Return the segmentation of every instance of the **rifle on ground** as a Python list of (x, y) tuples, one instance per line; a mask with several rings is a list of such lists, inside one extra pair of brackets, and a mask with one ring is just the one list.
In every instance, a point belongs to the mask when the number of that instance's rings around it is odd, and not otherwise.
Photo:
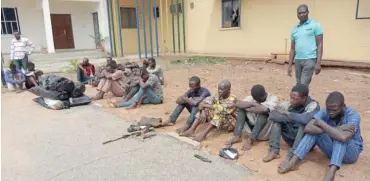
[(155, 129), (151, 127), (150, 128), (136, 131), (129, 133), (125, 134), (118, 138), (109, 140), (102, 143), (103, 145), (109, 143), (114, 142), (121, 139), (125, 139), (130, 137), (133, 136), (141, 136), (141, 135), (146, 133), (147, 132), (152, 131)]

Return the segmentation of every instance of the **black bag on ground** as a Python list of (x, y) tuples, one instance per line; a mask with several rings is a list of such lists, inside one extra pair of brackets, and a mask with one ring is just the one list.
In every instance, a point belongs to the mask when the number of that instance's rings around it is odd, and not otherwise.
[(83, 96), (86, 89), (85, 85), (79, 82), (74, 82), (74, 88), (71, 93), (71, 97), (73, 98), (77, 98)]
[(67, 99), (71, 96), (66, 92), (64, 92), (52, 91), (48, 90), (43, 87), (39, 86), (37, 86), (30, 89), (28, 90), (32, 93), (38, 96), (47, 98), (57, 100), (69, 100)]
[(72, 92), (74, 88), (74, 82), (64, 77), (62, 77), (54, 75), (49, 75), (47, 76), (41, 77), (39, 81), (40, 81), (40, 86), (44, 87), (47, 90), (62, 92), (64, 91), (68, 93)]
[(71, 94), (74, 89), (74, 82), (66, 78), (54, 75), (47, 75), (49, 76), (44, 76), (40, 78), (39, 83), (40, 81), (40, 85), (32, 88), (31, 87), (30, 92), (31, 92), (38, 96), (47, 98), (55, 100), (68, 100), (71, 96)]
[(81, 96), (77, 98), (69, 98), (70, 107), (80, 106), (82, 105), (86, 105), (90, 103), (91, 103), (91, 101), (90, 97), (83, 95), (85, 96)]

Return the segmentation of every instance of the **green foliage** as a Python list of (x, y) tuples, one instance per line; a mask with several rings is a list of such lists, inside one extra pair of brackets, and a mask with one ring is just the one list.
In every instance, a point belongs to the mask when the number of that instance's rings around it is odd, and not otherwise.
[(74, 60), (70, 60), (69, 63), (68, 68), (66, 70), (67, 73), (72, 73), (77, 71), (78, 64), (78, 60), (76, 59), (72, 59)]
[(103, 46), (104, 42), (105, 43), (107, 39), (107, 37), (101, 37), (103, 36), (99, 33), (95, 34), (97, 35), (89, 35), (90, 37), (94, 39), (94, 43), (98, 46)]
[(225, 59), (221, 58), (208, 57), (198, 56), (193, 56), (195, 57), (191, 57), (187, 60), (173, 60), (172, 59), (171, 64), (215, 64), (224, 63), (225, 61)]

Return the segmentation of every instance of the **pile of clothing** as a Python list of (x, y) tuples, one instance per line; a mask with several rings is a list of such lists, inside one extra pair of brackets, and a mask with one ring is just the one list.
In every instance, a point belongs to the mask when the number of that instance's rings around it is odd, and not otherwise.
[(74, 82), (64, 77), (53, 75), (49, 75), (39, 78), (39, 86), (34, 87), (28, 90), (39, 97), (32, 100), (46, 108), (53, 109), (57, 110), (64, 109), (76, 106), (89, 104), (91, 101), (89, 97), (84, 95), (86, 88), (83, 84), (78, 82)]

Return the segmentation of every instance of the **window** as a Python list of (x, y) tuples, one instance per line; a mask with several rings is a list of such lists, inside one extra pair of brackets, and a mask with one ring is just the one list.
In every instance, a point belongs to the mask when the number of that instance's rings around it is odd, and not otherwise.
[(17, 8), (1, 8), (1, 34), (12, 34), (17, 31), (20, 31)]
[(222, 28), (240, 27), (240, 0), (222, 0)]
[(160, 16), (160, 14), (159, 7), (154, 7), (153, 10), (153, 17), (155, 18), (159, 18)]
[(121, 27), (124, 28), (137, 28), (136, 19), (136, 9), (134, 8), (121, 7), (120, 9), (121, 17)]

